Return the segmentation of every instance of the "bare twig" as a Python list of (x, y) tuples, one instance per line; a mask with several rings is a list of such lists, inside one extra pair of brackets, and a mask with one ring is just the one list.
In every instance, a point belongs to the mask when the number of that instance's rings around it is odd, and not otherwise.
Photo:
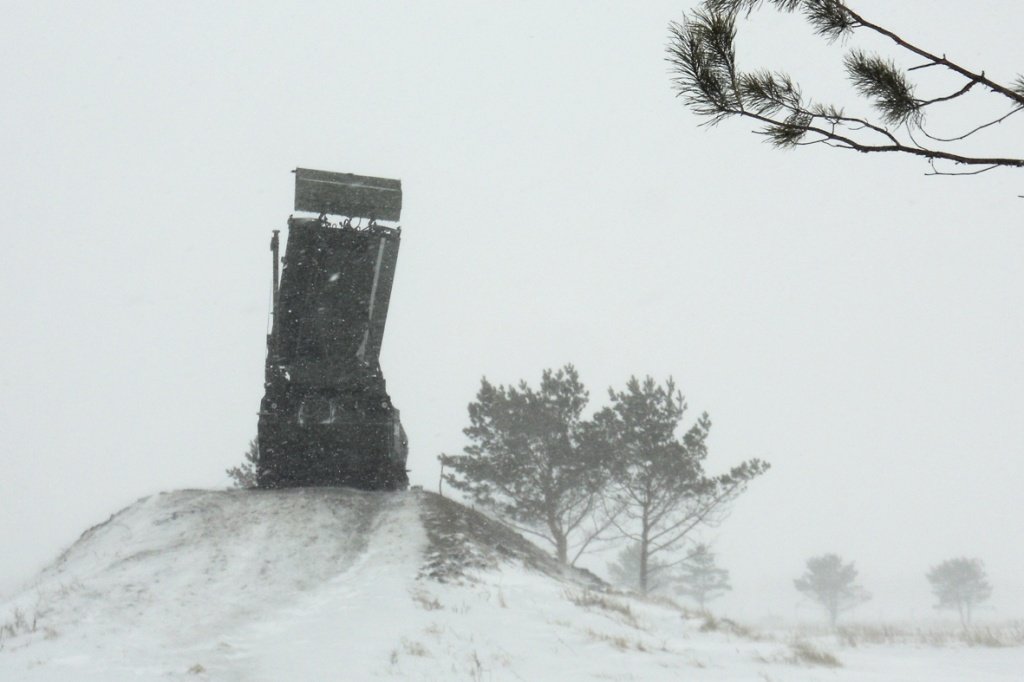
[(959, 171), (955, 172), (945, 171), (939, 171), (936, 166), (934, 160), (930, 160), (929, 163), (933, 171), (925, 174), (927, 176), (961, 176), (978, 175), (992, 170), (999, 167), (998, 165), (993, 165), (983, 168), (971, 171)]
[(918, 103), (918, 108), (922, 108), (936, 103), (948, 101), (962, 96), (970, 91), (979, 81), (971, 81), (959, 90), (956, 92), (947, 96), (935, 98), (930, 100), (923, 100)]
[(943, 138), (931, 135), (922, 126), (921, 130), (928, 138), (938, 142), (953, 142), (960, 141), (984, 129), (1002, 122), (1014, 114), (1024, 109), (1024, 106), (1018, 106), (1006, 114), (996, 119), (980, 125), (969, 131), (961, 135), (949, 138)]

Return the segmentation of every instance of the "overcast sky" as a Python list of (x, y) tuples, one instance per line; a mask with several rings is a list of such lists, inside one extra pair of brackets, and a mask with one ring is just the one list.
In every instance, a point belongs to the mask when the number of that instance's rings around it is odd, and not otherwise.
[[(1024, 391), (1024, 240), (1022, 171), (998, 171), (972, 178), (925, 177), (925, 163), (811, 147), (785, 153), (770, 149), (741, 122), (707, 129), (672, 95), (664, 59), (668, 21), (679, 18), (687, 2), (345, 2), (315, 3), (6, 3), (0, 33), (3, 250), (0, 375), (0, 595), (13, 590), (88, 528), (139, 497), (180, 487), (222, 487), (254, 434), (262, 384), (270, 286), (269, 232), (286, 227), (296, 166), (401, 178), (404, 190), (403, 239), (382, 355), (383, 375), (411, 439), (411, 481), (436, 490), (438, 452), (461, 449), (467, 409), (484, 374), (494, 382), (537, 381), (543, 368), (575, 363), (597, 406), (632, 374), (676, 377), (693, 410), (712, 414), (711, 471), (757, 456), (774, 464), (711, 538), (733, 577), (734, 593), (722, 605), (742, 616), (814, 616), (791, 587), (806, 557), (831, 550), (855, 561), (874, 600), (859, 611), (862, 617), (911, 618), (933, 614), (924, 571), (942, 559), (962, 555), (984, 558), (996, 588), (988, 618), (1024, 617)], [(856, 1), (856, 9), (928, 47), (1006, 82), (1024, 68), (1019, 2)], [(763, 11), (739, 26), (743, 66), (788, 68), (817, 99), (868, 109), (835, 84), (845, 47), (817, 41), (799, 20)], [(980, 142), (986, 151), (1020, 157), (1021, 122), (1010, 119)], [(952, 107), (932, 117), (937, 135), (957, 134), (971, 112)], [(981, 99), (982, 112), (1004, 113), (1002, 101)]]

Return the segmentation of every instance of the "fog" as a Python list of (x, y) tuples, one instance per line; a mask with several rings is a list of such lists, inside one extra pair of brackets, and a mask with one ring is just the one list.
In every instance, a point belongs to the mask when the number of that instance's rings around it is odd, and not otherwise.
[[(901, 620), (935, 617), (924, 572), (945, 558), (964, 555), (984, 560), (995, 591), (982, 620), (1024, 617), (1024, 525), (1019, 500), (1024, 484), (1024, 314), (1024, 234), (1020, 222), (1024, 176), (1008, 169), (971, 177), (927, 177), (924, 162), (815, 147), (774, 151), (739, 121), (705, 129), (671, 92), (664, 53), (668, 27), (688, 2), (621, 3), (114, 3), (9, 5), (0, 29), (3, 163), (0, 201), (4, 217), (0, 431), (0, 595), (14, 590), (85, 530), (139, 497), (163, 490), (224, 486), (256, 430), (270, 298), (270, 231), (286, 227), (296, 166), (401, 178), (404, 190), (403, 237), (380, 364), (409, 436), (412, 483), (437, 489), (437, 454), (461, 449), (467, 409), (484, 375), (494, 382), (538, 381), (542, 369), (574, 362), (597, 407), (632, 374), (676, 378), (694, 413), (711, 413), (710, 471), (756, 456), (774, 465), (738, 501), (729, 520), (708, 534), (735, 588), (716, 607), (742, 618), (819, 619), (791, 586), (809, 556), (833, 551), (858, 564), (862, 584), (875, 596), (855, 617)], [(862, 0), (855, 5), (877, 21), (1006, 82), (1024, 67), (1016, 2), (950, 3)], [(843, 48), (814, 39), (799, 19), (762, 12), (740, 25), (743, 65), (787, 68), (815, 98), (857, 105), (832, 79), (841, 73)], [(994, 153), (1019, 156), (1020, 122), (1010, 118), (982, 141)], [(960, 132), (971, 111), (935, 118), (940, 134)]]

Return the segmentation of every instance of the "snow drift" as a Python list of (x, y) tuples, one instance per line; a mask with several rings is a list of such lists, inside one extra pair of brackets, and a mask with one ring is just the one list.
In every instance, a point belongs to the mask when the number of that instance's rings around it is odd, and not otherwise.
[(234, 681), (412, 679), (529, 680), (619, 679), (652, 680), (979, 679), (1010, 679), (1021, 662), (1020, 650), (988, 651), (985, 660), (939, 650), (931, 666), (884, 651), (844, 653), (840, 662), (811, 643), (763, 640), (727, 622), (705, 621), (669, 603), (645, 601), (609, 591), (593, 575), (561, 567), (522, 537), (484, 516), (428, 492), (368, 493), (342, 489), (298, 489), (279, 491), (181, 491), (144, 498), (87, 532), (21, 593), (0, 608), (0, 680), (215, 680)]

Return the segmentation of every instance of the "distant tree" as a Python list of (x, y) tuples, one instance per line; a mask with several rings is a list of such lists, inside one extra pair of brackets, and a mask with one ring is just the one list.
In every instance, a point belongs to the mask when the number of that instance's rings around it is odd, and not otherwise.
[(729, 580), (729, 572), (716, 564), (715, 555), (706, 544), (699, 544), (690, 552), (686, 561), (681, 564), (679, 570), (674, 579), (674, 587), (681, 593), (693, 599), (701, 610), (705, 610), (707, 602), (722, 596), (725, 592), (732, 589)]
[[(706, 0), (679, 23), (671, 23), (668, 55), (674, 88), (692, 111), (713, 125), (733, 116), (757, 122), (768, 143), (784, 148), (817, 144), (864, 153), (895, 153), (919, 156), (932, 165), (930, 175), (973, 175), (1000, 167), (1024, 167), (1024, 159), (990, 154), (965, 153), (957, 144), (1024, 109), (1024, 76), (1018, 75), (1012, 83), (1004, 84), (987, 77), (986, 72), (969, 69), (939, 53), (925, 49), (863, 16), (843, 0)], [(845, 40), (858, 31), (868, 31), (891, 40), (905, 55), (918, 62), (912, 68), (900, 68), (893, 60), (855, 48), (848, 52), (843, 63), (853, 89), (872, 103), (879, 116), (846, 113), (842, 108), (809, 99), (789, 75), (765, 69), (742, 71), (736, 58), (736, 19), (740, 13), (750, 13), (765, 3), (783, 12), (801, 12), (816, 33), (830, 41)], [(983, 91), (997, 95), (1004, 105), (963, 132), (938, 136), (926, 127), (926, 113), (943, 104)], [(911, 72), (933, 67), (954, 77), (950, 90), (920, 97)]]
[(806, 563), (807, 568), (803, 576), (794, 581), (796, 589), (823, 607), (827, 613), (831, 627), (835, 627), (840, 614), (861, 604), (870, 599), (870, 595), (857, 582), (857, 571), (852, 562), (846, 563), (836, 554), (826, 554), (808, 559)]
[(588, 430), (582, 413), (590, 397), (572, 364), (556, 371), (544, 370), (538, 390), (523, 381), (516, 386), (493, 385), (484, 378), (475, 401), (469, 405), (470, 426), (463, 430), (471, 442), (461, 455), (440, 455), (439, 459), (445, 470), (444, 480), (453, 487), (469, 495), (476, 503), (492, 508), (519, 530), (542, 538), (551, 544), (559, 561), (573, 564), (599, 535), (601, 524), (595, 525), (595, 513), (599, 512), (599, 495), (607, 480), (607, 470), (599, 448), (587, 447)]
[[(640, 578), (640, 564), (641, 560), (640, 543), (632, 542), (623, 547), (608, 568), (610, 580), (617, 585), (633, 591), (641, 591)], [(671, 572), (672, 568), (655, 557), (650, 559), (648, 565), (648, 583), (646, 592), (650, 594), (664, 591), (669, 586), (672, 579)]]
[[(756, 459), (745, 462), (718, 476), (706, 476), (703, 465), (707, 452), (706, 440), (711, 424), (708, 414), (702, 414), (680, 439), (676, 434), (687, 408), (682, 395), (670, 378), (662, 387), (649, 376), (642, 382), (632, 376), (623, 391), (609, 390), (611, 404), (594, 416), (594, 445), (607, 449), (611, 478), (605, 500), (613, 510), (611, 517), (614, 530), (621, 536), (638, 544), (639, 554), (637, 585), (642, 593), (650, 591), (654, 556), (667, 557), (680, 548), (691, 531), (702, 525), (713, 525), (723, 518), (730, 504), (754, 478), (768, 470), (768, 464)], [(678, 564), (683, 559), (663, 560), (667, 566)]]
[(240, 465), (227, 469), (226, 472), (231, 479), (233, 487), (240, 488), (257, 488), (257, 470), (259, 459), (259, 452), (257, 440), (254, 439), (250, 441), (247, 451), (245, 452), (243, 461)]
[(992, 586), (988, 581), (983, 564), (980, 560), (961, 557), (947, 560), (932, 568), (927, 574), (927, 578), (938, 601), (936, 608), (942, 608), (956, 610), (959, 616), (962, 627), (966, 629), (970, 626), (973, 610), (976, 605), (988, 599), (992, 592)]

